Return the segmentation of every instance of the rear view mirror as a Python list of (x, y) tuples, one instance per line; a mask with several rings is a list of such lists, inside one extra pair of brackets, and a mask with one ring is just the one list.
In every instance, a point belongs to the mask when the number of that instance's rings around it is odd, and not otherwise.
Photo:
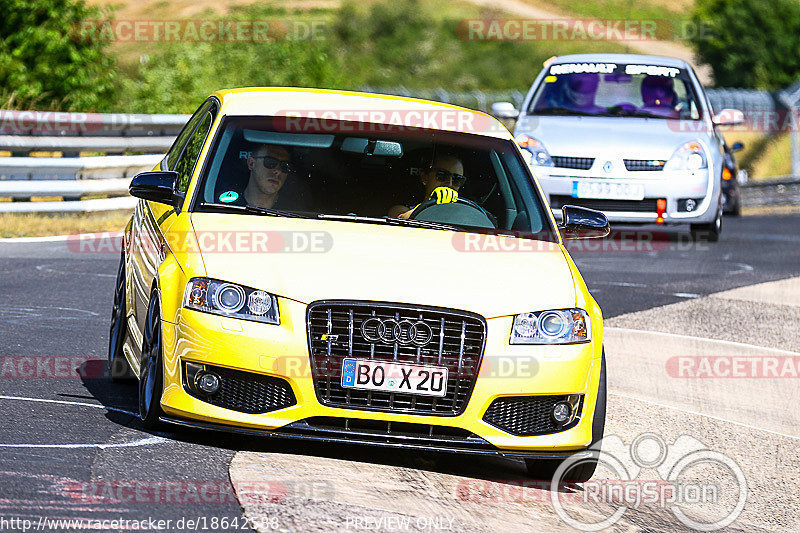
[(403, 148), (400, 142), (380, 140), (372, 140), (364, 138), (348, 137), (343, 140), (341, 147), (341, 151), (375, 156), (398, 157), (402, 157), (403, 153)]
[(564, 239), (572, 239), (601, 238), (607, 236), (610, 232), (610, 227), (607, 218), (602, 212), (576, 206), (566, 205), (562, 207), (563, 222), (559, 228)]
[(509, 102), (497, 102), (492, 104), (491, 109), (491, 114), (497, 118), (506, 119), (511, 119), (519, 117), (519, 111), (515, 108), (513, 104)]
[(138, 174), (133, 178), (129, 187), (129, 191), (132, 196), (143, 199), (176, 207), (183, 197), (175, 189), (175, 185), (178, 177), (178, 173), (174, 171), (152, 171)]

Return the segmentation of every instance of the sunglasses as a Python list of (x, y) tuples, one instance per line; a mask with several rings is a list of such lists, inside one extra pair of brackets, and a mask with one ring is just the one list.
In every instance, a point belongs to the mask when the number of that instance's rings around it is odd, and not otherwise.
[(460, 187), (465, 183), (466, 179), (464, 175), (451, 172), (447, 170), (440, 168), (432, 168), (431, 169), (435, 174), (436, 179), (441, 182), (451, 182), (455, 186)]
[(269, 156), (262, 156), (260, 157), (254, 157), (254, 159), (261, 159), (264, 167), (271, 170), (277, 168), (282, 172), (287, 173), (293, 172), (295, 169), (294, 165), (291, 162), (282, 160)]

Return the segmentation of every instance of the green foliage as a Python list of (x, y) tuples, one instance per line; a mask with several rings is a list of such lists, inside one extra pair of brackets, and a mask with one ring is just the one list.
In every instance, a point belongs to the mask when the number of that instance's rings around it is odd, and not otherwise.
[[(208, 95), (219, 89), (250, 86), (294, 86), (329, 87), (341, 84), (341, 73), (330, 59), (327, 42), (289, 38), (255, 42), (249, 41), (183, 42), (159, 43), (155, 52), (145, 57), (122, 82), (118, 106), (144, 113), (192, 113)], [(225, 16), (225, 20), (266, 20), (275, 15), (273, 8), (243, 8)]]
[(0, 0), (0, 85), (3, 89), (3, 103), (19, 108), (59, 108), (89, 111), (101, 107), (114, 89), (114, 60), (104, 52), (108, 43), (100, 39), (82, 39), (76, 31), (82, 21), (102, 19), (104, 14), (101, 10), (86, 5), (83, 0)]
[[(351, 0), (343, 5), (333, 25), (333, 39), (337, 56), (346, 68), (351, 86), (368, 85), (376, 86), (441, 87), (451, 90), (487, 89), (491, 90), (526, 89), (540, 69), (543, 61), (555, 54), (598, 51), (618, 52), (624, 50), (620, 45), (613, 43), (583, 42), (557, 42), (474, 40), (467, 40), (463, 19), (437, 15), (437, 4), (418, 0), (376, 2), (365, 8)], [(497, 13), (488, 13), (488, 17), (497, 17)]]
[(272, 42), (197, 42), (161, 43), (148, 54), (147, 60), (136, 65), (122, 78), (120, 95), (114, 106), (119, 109), (148, 113), (184, 113), (193, 111), (207, 95), (221, 88), (249, 86), (298, 86), (347, 89), (358, 89), (363, 86), (424, 88), (441, 87), (451, 90), (486, 90), (527, 89), (545, 59), (555, 54), (589, 51), (623, 51), (617, 43), (577, 42), (548, 42), (471, 41), (460, 38), (458, 11), (442, 12), (443, 3), (415, 0), (402, 1), (385, 0), (364, 5), (346, 1), (340, 9), (293, 13), (275, 8), (256, 5), (240, 8), (227, 15), (223, 19), (297, 21), (301, 23), (322, 22), (322, 34), (316, 39), (282, 39)]
[(795, 82), (800, 76), (800, 3), (795, 0), (698, 0), (692, 17), (696, 29), (690, 39), (701, 61), (712, 66), (716, 85), (774, 90), (782, 88)]

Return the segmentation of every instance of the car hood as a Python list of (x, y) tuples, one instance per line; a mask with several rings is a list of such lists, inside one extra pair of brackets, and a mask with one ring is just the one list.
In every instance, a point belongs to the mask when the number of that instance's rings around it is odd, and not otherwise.
[(700, 139), (709, 147), (709, 134), (703, 121), (651, 119), (645, 118), (623, 117), (522, 116), (514, 129), (515, 135), (525, 134), (534, 137), (543, 143), (551, 155), (579, 157), (645, 159), (669, 159), (676, 149), (686, 142)]
[(476, 312), (488, 318), (544, 309), (574, 307), (576, 300), (575, 285), (563, 249), (555, 243), (491, 236), (479, 245), (470, 244), (470, 250), (481, 249), (485, 251), (464, 251), (464, 237), (484, 238), (476, 235), (448, 231), (347, 222), (322, 221), (263, 216), (193, 213), (192, 222), (208, 277), (229, 281), (268, 291), (306, 304), (316, 300), (339, 299), (383, 301), (445, 307)]

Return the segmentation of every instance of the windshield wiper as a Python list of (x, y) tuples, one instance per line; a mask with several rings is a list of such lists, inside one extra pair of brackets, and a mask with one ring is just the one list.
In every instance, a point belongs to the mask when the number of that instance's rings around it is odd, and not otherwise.
[(382, 217), (370, 217), (351, 214), (342, 215), (334, 214), (323, 214), (317, 214), (317, 219), (325, 220), (346, 221), (368, 223), (403, 226), (422, 227), (432, 229), (463, 231), (463, 228), (449, 224), (436, 222), (419, 220), (394, 218), (386, 216)]
[(296, 218), (308, 218), (310, 217), (293, 212), (269, 208), (265, 208), (249, 205), (242, 206), (238, 205), (223, 204), (217, 203), (208, 203), (204, 202), (199, 205), (204, 208), (209, 207), (221, 211), (235, 211), (244, 212), (250, 214)]
[(388, 224), (403, 226), (420, 227), (435, 229), (458, 231), (464, 231), (464, 228), (450, 224), (431, 221), (385, 217)]

